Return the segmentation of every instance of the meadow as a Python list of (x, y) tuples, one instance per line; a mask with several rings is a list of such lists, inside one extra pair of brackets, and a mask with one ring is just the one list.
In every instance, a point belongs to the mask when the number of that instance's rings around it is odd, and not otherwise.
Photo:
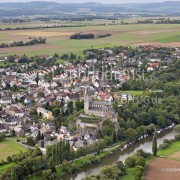
[(180, 149), (180, 141), (175, 141), (177, 142), (174, 142), (168, 147), (162, 150), (159, 150), (158, 152), (158, 156), (162, 156), (170, 158), (172, 157), (173, 158), (177, 157), (172, 155), (174, 154), (175, 156), (176, 154), (179, 159), (180, 157), (180, 153), (179, 155)]
[(8, 156), (11, 156), (18, 153), (22, 151), (25, 151), (25, 148), (19, 144), (12, 140), (6, 139), (2, 142), (0, 142), (0, 160), (6, 160)]
[[(25, 54), (29, 56), (33, 56), (37, 55), (46, 54), (53, 55), (55, 52), (59, 54), (68, 53), (72, 52), (78, 55), (82, 55), (83, 50), (91, 48), (99, 48), (117, 46), (123, 45), (134, 46), (145, 43), (145, 44), (162, 45), (180, 46), (180, 24), (143, 24), (121, 25), (111, 25), (107, 22), (103, 25), (99, 25), (104, 21), (100, 22), (96, 21), (83, 22), (79, 22), (79, 26), (86, 23), (89, 26), (77, 27), (67, 27), (51, 28), (24, 30), (0, 31), (0, 43), (10, 43), (16, 41), (28, 41), (30, 37), (39, 37), (39, 36), (47, 38), (47, 44), (44, 44), (29, 46), (5, 48), (0, 49), (0, 54), (3, 55), (16, 54), (20, 55)], [(89, 40), (72, 40), (68, 37), (72, 34), (81, 32), (84, 33), (93, 33), (96, 35), (100, 35), (109, 33), (113, 35), (108, 37), (102, 38), (97, 38)], [(5, 27), (5, 24), (0, 24), (0, 28)], [(19, 26), (15, 25), (14, 22), (12, 26)], [(6, 27), (11, 26), (7, 24)], [(76, 22), (74, 22), (70, 25), (72, 25)], [(25, 26), (28, 24), (23, 24)], [(27, 26), (30, 27), (30, 24)], [(19, 25), (23, 26), (22, 24)], [(34, 24), (31, 25), (34, 26)]]

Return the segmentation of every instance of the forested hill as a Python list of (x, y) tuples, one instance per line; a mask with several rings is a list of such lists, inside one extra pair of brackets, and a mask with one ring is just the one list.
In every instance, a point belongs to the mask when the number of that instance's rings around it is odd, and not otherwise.
[(176, 15), (180, 14), (180, 1), (169, 1), (158, 3), (140, 3), (118, 4), (111, 4), (89, 3), (64, 3), (62, 4), (54, 2), (43, 2), (35, 1), (33, 2), (28, 2), (22, 3), (16, 2), (12, 3), (0, 3), (0, 15), (6, 16), (19, 15), (31, 15), (38, 14), (55, 15), (64, 13), (69, 12), (76, 12), (80, 10), (81, 9), (86, 9), (88, 13), (89, 12), (103, 13), (114, 12), (119, 12), (117, 13), (125, 12), (134, 13), (132, 12), (141, 13), (160, 13), (168, 15), (171, 14), (176, 14)]

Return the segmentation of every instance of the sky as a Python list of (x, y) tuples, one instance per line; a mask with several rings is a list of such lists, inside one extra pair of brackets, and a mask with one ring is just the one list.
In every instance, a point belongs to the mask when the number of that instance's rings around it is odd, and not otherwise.
[[(94, 2), (108, 4), (117, 3), (115, 4), (128, 3), (140, 3), (153, 2), (157, 2), (172, 1), (180, 1), (180, 0), (36, 0), (37, 1), (52, 1), (60, 3), (73, 3), (71, 2), (76, 3), (74, 2), (79, 3)], [(35, 0), (0, 0), (0, 2), (26, 2), (35, 1)]]

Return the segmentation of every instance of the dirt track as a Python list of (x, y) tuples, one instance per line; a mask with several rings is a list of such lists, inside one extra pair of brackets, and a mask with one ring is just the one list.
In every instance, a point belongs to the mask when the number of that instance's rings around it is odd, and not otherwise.
[(180, 161), (171, 160), (163, 158), (158, 158), (156, 159), (151, 161), (148, 165), (145, 171), (145, 173), (144, 180), (180, 180)]

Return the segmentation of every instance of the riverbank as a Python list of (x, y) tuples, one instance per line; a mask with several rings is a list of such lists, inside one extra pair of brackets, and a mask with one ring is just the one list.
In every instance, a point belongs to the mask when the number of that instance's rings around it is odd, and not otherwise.
[[(62, 177), (66, 174), (76, 173), (91, 165), (94, 165), (99, 163), (102, 159), (111, 154), (115, 151), (119, 150), (119, 148), (125, 144), (125, 142), (122, 142), (114, 144), (110, 147), (105, 149), (97, 154), (94, 154), (88, 155), (72, 161), (70, 162), (66, 162), (61, 165), (57, 166), (56, 168), (57, 174), (61, 177)], [(26, 178), (26, 180), (37, 180), (42, 177), (40, 176), (42, 175), (37, 175), (32, 177)]]
[[(124, 162), (126, 158), (134, 154), (138, 149), (142, 149), (147, 152), (151, 152), (151, 150), (152, 136), (148, 136), (148, 137), (136, 142), (128, 147), (123, 151), (119, 150), (126, 145), (127, 145), (127, 142), (123, 142), (117, 143), (110, 147), (102, 151), (98, 154), (93, 154), (83, 157), (80, 158), (70, 162), (66, 162), (62, 165), (56, 167), (57, 172), (59, 176), (63, 176), (63, 180), (68, 180), (72, 179), (73, 180), (77, 180), (85, 178), (85, 177), (98, 174), (100, 170), (103, 166), (116, 164), (115, 163), (118, 161), (120, 161)], [(164, 139), (170, 139), (174, 138), (174, 134), (171, 130), (167, 130), (158, 135), (158, 145), (162, 143)], [(33, 176), (26, 179), (33, 180), (37, 180), (41, 178), (41, 176)], [(68, 167), (67, 169), (65, 168)]]
[[(133, 155), (138, 149), (142, 149), (147, 152), (152, 152), (152, 136), (149, 136), (146, 138), (136, 142), (123, 151), (119, 150), (122, 149), (119, 147), (114, 151), (110, 153), (105, 157), (101, 160), (99, 164), (93, 164), (93, 166), (88, 166), (88, 168), (83, 168), (83, 170), (78, 173), (70, 174), (64, 176), (63, 179), (64, 180), (77, 180), (84, 179), (85, 177), (98, 174), (101, 168), (107, 165), (113, 165), (118, 161), (126, 162), (125, 161), (125, 159), (128, 157)], [(174, 138), (174, 132), (171, 131), (173, 130), (168, 130), (164, 131), (158, 135), (158, 145), (162, 144), (163, 140), (166, 139), (170, 139)], [(134, 170), (132, 169), (128, 171), (132, 172)], [(127, 180), (129, 180), (128, 177), (127, 175)], [(122, 177), (124, 178), (126, 179), (126, 177)], [(123, 147), (125, 145), (124, 143)]]

